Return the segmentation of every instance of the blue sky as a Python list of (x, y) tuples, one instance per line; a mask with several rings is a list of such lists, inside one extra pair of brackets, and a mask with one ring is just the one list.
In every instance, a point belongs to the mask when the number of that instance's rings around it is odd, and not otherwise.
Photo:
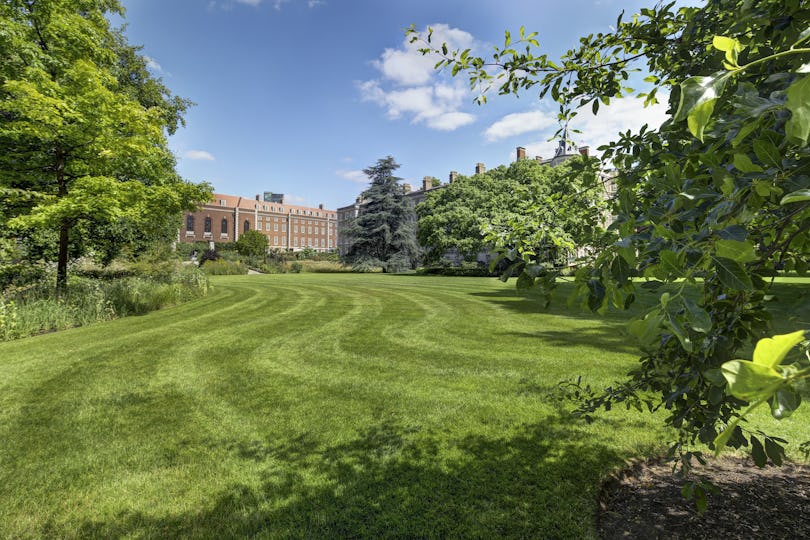
[[(471, 175), (478, 161), (490, 168), (514, 160), (515, 146), (526, 146), (529, 154), (550, 157), (554, 144), (545, 141), (556, 130), (554, 105), (528, 92), (519, 98), (491, 95), (487, 106), (475, 105), (466, 79), (432, 71), (433, 59), (425, 59), (406, 43), (404, 29), (413, 23), (419, 30), (431, 25), (441, 39), (484, 53), (503, 42), (504, 30), (538, 31), (542, 50), (553, 56), (574, 45), (580, 35), (609, 30), (622, 8), (628, 15), (651, 3), (608, 0), (529, 1), (525, 0), (471, 1), (451, 0), (123, 0), (130, 43), (143, 45), (153, 73), (161, 77), (172, 91), (197, 103), (186, 115), (187, 126), (170, 139), (180, 174), (192, 181), (210, 181), (217, 192), (246, 196), (268, 191), (286, 193), (289, 204), (324, 205), (331, 209), (351, 203), (367, 184), (361, 170), (390, 154), (402, 165), (397, 174), (416, 187), (427, 174), (446, 181), (450, 170)], [(583, 112), (577, 127), (585, 131), (576, 137), (580, 143), (596, 147), (620, 129), (638, 128), (642, 123), (661, 124), (664, 107), (643, 110), (636, 99), (614, 104), (597, 118)]]

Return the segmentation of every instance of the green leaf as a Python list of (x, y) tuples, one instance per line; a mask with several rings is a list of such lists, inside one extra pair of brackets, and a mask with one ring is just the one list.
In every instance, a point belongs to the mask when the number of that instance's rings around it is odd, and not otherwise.
[(783, 197), (780, 203), (782, 205), (798, 202), (802, 202), (810, 200), (810, 189), (802, 189), (795, 191), (788, 194)]
[(770, 403), (772, 416), (780, 420), (788, 417), (801, 405), (801, 396), (796, 390), (791, 387), (786, 385), (779, 389), (774, 395)]
[(754, 164), (748, 155), (740, 153), (735, 153), (734, 155), (733, 162), (734, 166), (742, 173), (763, 172), (763, 168), (758, 165)]
[(715, 268), (717, 272), (718, 279), (727, 287), (738, 290), (749, 290), (753, 289), (753, 284), (749, 275), (739, 263), (730, 259), (719, 257), (711, 257), (715, 264)]
[(691, 133), (702, 142), (704, 130), (710, 119), (717, 99), (723, 92), (728, 76), (727, 72), (718, 72), (711, 76), (694, 76), (681, 83), (681, 88), (679, 106), (674, 118), (676, 122), (686, 119)]
[(682, 301), (688, 315), (688, 321), (690, 325), (694, 330), (702, 333), (706, 333), (711, 329), (712, 325), (711, 318), (708, 312), (694, 303), (690, 299), (683, 297)]
[(781, 154), (776, 146), (769, 139), (758, 139), (753, 142), (753, 148), (756, 155), (760, 162), (779, 168), (782, 166), (781, 159)]
[(663, 319), (658, 311), (654, 311), (642, 319), (638, 319), (631, 322), (628, 328), (629, 333), (637, 339), (642, 346), (650, 345), (659, 335), (659, 328)]
[(757, 438), (752, 436), (750, 440), (752, 447), (752, 457), (757, 467), (761, 468), (765, 466), (767, 462), (767, 456), (765, 452), (764, 448), (762, 444)]
[(767, 455), (773, 463), (777, 466), (782, 466), (785, 455), (785, 451), (784, 447), (778, 444), (774, 439), (770, 437), (765, 437), (765, 448)]
[(793, 333), (773, 336), (772, 338), (764, 338), (759, 340), (756, 345), (753, 355), (753, 362), (759, 365), (774, 368), (780, 364), (790, 350), (804, 339), (804, 331), (800, 330)]
[(745, 240), (748, 234), (747, 230), (743, 227), (738, 225), (732, 225), (716, 232), (717, 236), (725, 240), (736, 240), (741, 242)]
[(724, 52), (726, 61), (731, 65), (732, 69), (739, 67), (738, 64), (738, 54), (742, 51), (742, 47), (739, 41), (735, 39), (722, 36), (713, 36), (713, 46), (717, 49)]
[(684, 271), (683, 266), (679, 259), (678, 254), (670, 250), (662, 250), (659, 255), (661, 269), (665, 271), (669, 275), (673, 275), (679, 277), (683, 275)]
[(714, 243), (717, 256), (735, 261), (741, 263), (753, 262), (758, 259), (756, 254), (754, 245), (749, 241), (725, 240), (718, 240)]
[(713, 443), (715, 447), (715, 455), (718, 455), (723, 449), (726, 445), (728, 441), (734, 433), (738, 429), (738, 425), (741, 419), (738, 417), (733, 420), (715, 439)]
[(670, 328), (681, 344), (684, 350), (688, 352), (692, 352), (694, 348), (693, 344), (687, 330), (683, 326), (677, 316), (670, 314), (667, 319), (667, 326)]
[(722, 376), (722, 371), (718, 368), (712, 368), (714, 369), (707, 370), (702, 374), (705, 379), (710, 382), (715, 386), (721, 386), (725, 387), (726, 381), (723, 375)]
[(787, 122), (785, 126), (785, 131), (789, 142), (800, 145), (806, 145), (810, 132), (810, 76), (805, 76), (791, 83), (787, 91), (786, 107), (791, 113), (791, 117)]
[(746, 401), (751, 401), (768, 397), (776, 391), (786, 380), (773, 368), (745, 360), (734, 360), (723, 363), (721, 370), (729, 386), (729, 391), (733, 396)]

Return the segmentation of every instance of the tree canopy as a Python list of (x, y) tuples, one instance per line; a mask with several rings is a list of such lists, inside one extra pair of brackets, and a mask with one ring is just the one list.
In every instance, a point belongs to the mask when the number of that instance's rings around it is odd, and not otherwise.
[[(616, 98), (635, 95), (647, 104), (668, 98), (670, 119), (659, 128), (617, 134), (616, 141), (602, 148), (602, 159), (616, 167), (618, 187), (612, 243), (576, 275), (583, 303), (596, 311), (631, 304), (638, 276), (653, 290), (665, 282), (674, 284), (661, 292), (658, 304), (629, 326), (643, 351), (638, 368), (623, 382), (588, 401), (583, 412), (620, 402), (670, 411), (666, 421), (679, 432), (675, 450), (687, 465), (695, 454), (687, 449), (698, 440), (712, 447), (752, 445), (756, 462), (781, 462), (784, 441), (746, 429), (738, 421), (746, 404), (768, 401), (775, 416), (786, 417), (801, 401), (794, 384), (808, 373), (801, 357), (788, 354), (789, 346), (775, 363), (762, 361), (763, 367), (731, 374), (726, 367), (746, 348), (772, 330), (767, 300), (771, 275), (788, 269), (804, 275), (810, 250), (810, 151), (807, 144), (810, 133), (810, 10), (799, 0), (711, 0), (702, 7), (675, 7), (674, 3), (657, 5), (627, 19), (619, 15), (614, 31), (587, 36), (556, 61), (536, 52), (537, 36), (522, 29), (514, 41), (510, 32), (491, 58), (476, 57), (469, 51), (449, 51), (430, 43), (431, 34), (424, 36), (426, 53), (440, 54), (439, 67), (449, 66), (454, 74), (468, 74), (472, 86), (484, 92), (495, 84), (502, 95), (533, 90), (560, 103), (561, 131), (583, 105), (595, 111)], [(627, 87), (636, 66), (649, 73), (642, 93)], [(740, 377), (750, 383), (765, 381), (756, 392), (738, 392)], [(691, 283), (703, 288), (701, 298), (693, 300), (686, 292)]]
[(241, 234), (236, 243), (236, 249), (239, 254), (246, 256), (263, 256), (267, 254), (269, 245), (269, 238), (258, 230), (250, 230)]
[(106, 16), (111, 13), (124, 14), (119, 2), (112, 0), (44, 0), (29, 2), (18, 0), (0, 5), (0, 184), (3, 212), (10, 234), (22, 239), (34, 231), (52, 231), (58, 236), (57, 288), (65, 287), (71, 242), (77, 252), (105, 239), (105, 234), (89, 234), (125, 225), (142, 237), (168, 231), (166, 216), (192, 209), (211, 195), (209, 186), (186, 183), (174, 172), (175, 160), (168, 148), (166, 134), (175, 131), (189, 102), (175, 97), (145, 70), (145, 60), (127, 43), (121, 32), (112, 30)]
[(389, 156), (378, 160), (376, 164), (363, 170), (371, 182), (369, 188), (362, 193), (361, 198), (363, 203), (357, 216), (344, 232), (352, 243), (346, 255), (346, 260), (354, 264), (369, 264), (382, 266), (385, 271), (394, 272), (410, 269), (417, 263), (419, 250), (416, 240), (416, 227), (412, 205), (405, 199), (405, 190), (393, 172), (400, 167), (393, 157)]
[(511, 232), (520, 229), (525, 232), (519, 237), (532, 245), (534, 252), (533, 262), (555, 264), (559, 258), (566, 258), (580, 247), (593, 245), (601, 233), (607, 205), (605, 187), (599, 183), (600, 177), (593, 167), (584, 167), (585, 158), (578, 156), (555, 167), (532, 160), (522, 160), (469, 177), (461, 176), (441, 189), (429, 192), (423, 202), (417, 206), (419, 243), (425, 250), (426, 262), (435, 262), (451, 251), (466, 260), (473, 260), (484, 250), (514, 251), (516, 238)]

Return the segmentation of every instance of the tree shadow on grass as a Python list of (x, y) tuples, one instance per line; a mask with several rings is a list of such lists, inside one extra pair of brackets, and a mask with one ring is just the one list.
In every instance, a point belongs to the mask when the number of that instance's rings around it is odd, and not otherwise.
[(257, 485), (236, 485), (216, 495), (211, 506), (205, 510), (167, 516), (125, 511), (109, 521), (88, 521), (79, 528), (81, 537), (115, 537), (119, 536), (205, 538), (256, 537), (289, 538), (490, 538), (531, 537), (579, 538), (593, 536), (595, 504), (601, 477), (622, 462), (622, 457), (561, 415), (551, 415), (538, 424), (526, 425), (509, 437), (493, 438), (475, 435), (454, 439), (388, 421), (367, 428), (348, 442), (323, 448), (314, 437), (303, 435), (278, 445), (266, 444), (259, 450), (241, 454), (244, 459), (268, 464)]

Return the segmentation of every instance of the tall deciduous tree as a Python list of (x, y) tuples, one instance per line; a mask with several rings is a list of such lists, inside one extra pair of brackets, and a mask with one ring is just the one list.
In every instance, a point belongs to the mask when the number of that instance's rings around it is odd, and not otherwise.
[[(571, 120), (578, 106), (587, 105), (596, 113), (601, 105), (634, 92), (626, 87), (635, 63), (646, 63), (648, 89), (637, 96), (649, 104), (668, 92), (670, 119), (658, 129), (617, 134), (617, 141), (601, 149), (618, 170), (616, 241), (576, 276), (586, 304), (596, 310), (625, 306), (634, 298), (634, 276), (644, 277), (651, 289), (669, 281), (676, 284), (660, 294), (660, 302), (629, 326), (643, 351), (639, 366), (626, 381), (589, 401), (586, 410), (620, 401), (669, 410), (666, 422), (678, 431), (677, 449), (686, 464), (694, 454), (685, 450), (698, 440), (713, 447), (751, 445), (756, 463), (781, 462), (783, 451), (781, 440), (744, 429), (737, 421), (747, 403), (770, 403), (774, 417), (787, 417), (801, 402), (793, 383), (809, 370), (784, 365), (790, 346), (781, 355), (762, 355), (751, 364), (733, 364), (738, 352), (770, 331), (767, 298), (771, 274), (786, 269), (804, 274), (810, 254), (810, 67), (810, 10), (799, 0), (711, 0), (701, 8), (658, 4), (627, 20), (620, 16), (613, 32), (587, 36), (555, 62), (533, 50), (538, 44), (535, 34), (506, 35), (504, 47), (496, 49), (493, 58), (476, 57), (468, 51), (443, 51), (429, 44), (424, 50), (442, 55), (439, 64), (469, 75), (473, 85), (491, 86), (500, 78), (499, 92), (505, 94), (533, 89), (558, 101), (562, 119)], [(702, 298), (696, 301), (684, 293), (691, 282), (702, 288)]]
[(168, 90), (146, 73), (135, 49), (128, 46), (122, 35), (111, 30), (106, 15), (124, 12), (116, 0), (14, 0), (0, 5), (0, 186), (15, 190), (8, 224), (20, 234), (29, 229), (48, 229), (58, 231), (57, 289), (65, 288), (71, 239), (80, 246), (93, 239), (70, 234), (126, 220), (148, 231), (152, 223), (161, 223), (167, 214), (176, 214), (206, 200), (211, 192), (208, 186), (185, 183), (174, 171), (175, 161), (167, 146), (166, 133), (175, 130), (188, 103), (172, 97)]
[(449, 252), (454, 252), (466, 260), (472, 260), (484, 250), (514, 251), (518, 244), (525, 247), (524, 254), (533, 251), (529, 263), (555, 263), (558, 258), (571, 256), (577, 249), (593, 245), (601, 235), (605, 222), (607, 203), (606, 191), (595, 163), (578, 155), (555, 167), (532, 160), (522, 160), (469, 177), (460, 177), (454, 182), (428, 194), (424, 202), (417, 206), (419, 242), (425, 249), (428, 262), (436, 261)]
[(369, 187), (361, 196), (363, 202), (359, 214), (345, 232), (352, 242), (346, 257), (348, 261), (356, 264), (364, 261), (381, 265), (385, 271), (395, 272), (412, 268), (418, 260), (418, 246), (416, 242), (416, 225), (414, 211), (410, 203), (406, 200), (404, 187), (398, 182), (402, 180), (394, 175), (394, 171), (399, 168), (393, 157), (389, 156), (378, 160), (376, 164), (362, 171), (372, 180)]

